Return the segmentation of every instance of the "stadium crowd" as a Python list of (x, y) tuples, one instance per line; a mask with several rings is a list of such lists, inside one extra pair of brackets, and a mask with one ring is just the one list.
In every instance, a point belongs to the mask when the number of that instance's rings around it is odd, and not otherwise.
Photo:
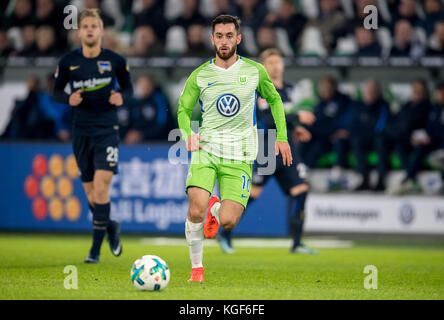
[[(100, 8), (105, 26), (104, 46), (127, 56), (192, 56), (209, 57), (215, 54), (209, 42), (209, 21), (219, 13), (232, 13), (242, 18), (244, 40), (239, 50), (241, 55), (256, 56), (265, 48), (278, 47), (285, 55), (292, 56), (305, 54), (367, 56), (402, 56), (416, 58), (426, 55), (444, 57), (444, 3), (440, 0), (309, 0), (244, 0), (240, 1), (220, 0), (125, 0), (119, 1), (91, 0), (58, 1), (54, 0), (11, 0), (1, 2), (0, 52), (2, 57), (15, 56), (58, 56), (78, 46), (74, 30), (63, 29), (63, 6), (72, 4), (80, 8)], [(411, 84), (411, 97), (397, 111), (393, 110), (380, 83), (373, 80), (365, 81), (356, 96), (342, 91), (336, 79), (325, 76), (316, 83), (317, 97), (312, 106), (316, 121), (310, 126), (306, 126), (311, 135), (311, 141), (297, 143), (307, 167), (318, 167), (320, 158), (327, 152), (334, 153), (333, 171), (352, 167), (364, 178), (356, 190), (386, 190), (385, 179), (389, 170), (394, 167), (392, 156), (396, 155), (399, 162), (398, 167), (406, 172), (401, 187), (410, 190), (427, 157), (434, 167), (441, 168), (441, 175), (444, 180), (444, 83), (430, 84), (420, 78)], [(7, 126), (2, 135), (2, 139), (29, 139), (70, 141), (71, 108), (52, 100), (53, 74), (49, 74), (43, 86), (35, 75), (27, 79), (27, 97), (16, 101)], [(135, 79), (135, 96), (128, 105), (118, 110), (122, 143), (135, 144), (145, 141), (165, 141), (170, 130), (177, 127), (173, 100), (153, 77), (145, 75)], [(377, 5), (380, 29), (373, 31), (363, 28), (363, 8), (370, 4)], [(376, 166), (379, 181), (374, 185), (370, 184), (369, 165)], [(376, 154), (378, 160), (370, 165), (368, 153)], [(355, 159), (351, 165), (349, 155)]]
[[(405, 170), (404, 189), (413, 190), (418, 172), (423, 169), (426, 157), (433, 167), (441, 168), (441, 175), (444, 182), (444, 82), (437, 84), (431, 92), (426, 81), (419, 79), (411, 83), (411, 98), (402, 105), (397, 112), (393, 112), (389, 102), (385, 98), (384, 91), (379, 82), (372, 80), (364, 82), (357, 98), (339, 91), (337, 80), (326, 75), (317, 84), (318, 97), (312, 108), (316, 121), (311, 125), (305, 125), (311, 136), (310, 142), (297, 142), (304, 162), (309, 168), (319, 167), (320, 158), (330, 151), (333, 155), (332, 171), (340, 171), (352, 167), (363, 177), (362, 182), (355, 190), (367, 190), (382, 191), (386, 190), (385, 179), (389, 170), (393, 167), (393, 154), (399, 159), (399, 168)], [(29, 76), (27, 83), (27, 95), (24, 100), (16, 100), (8, 125), (0, 138), (6, 140), (57, 140), (65, 142), (70, 141), (71, 119), (71, 111), (69, 106), (54, 101), (52, 97), (53, 74), (49, 74), (45, 86), (41, 86), (37, 77)], [(166, 141), (170, 130), (177, 127), (175, 115), (168, 98), (160, 87), (151, 76), (142, 75), (136, 81), (135, 96), (128, 105), (118, 108), (121, 141), (126, 144), (134, 144), (157, 141)], [(378, 174), (378, 182), (371, 186), (369, 176), (371, 164), (376, 167)], [(376, 154), (378, 160), (372, 164), (368, 161), (370, 153)], [(348, 155), (354, 156), (355, 162), (351, 163)]]
[[(286, 56), (311, 55), (388, 56), (417, 58), (423, 56), (444, 55), (444, 4), (442, 0), (258, 0), (81, 0), (65, 1), (61, 0), (5, 0), (0, 2), (0, 56), (58, 56), (79, 45), (74, 30), (65, 30), (64, 25), (64, 7), (70, 4), (80, 8), (100, 8), (105, 27), (104, 46), (127, 56), (208, 56), (212, 49), (209, 39), (209, 23), (217, 14), (224, 13), (237, 15), (242, 19), (244, 40), (239, 49), (240, 55), (255, 56), (268, 47), (278, 47)], [(378, 9), (378, 30), (369, 30), (363, 27), (365, 17), (364, 8), (368, 5), (375, 5)]]

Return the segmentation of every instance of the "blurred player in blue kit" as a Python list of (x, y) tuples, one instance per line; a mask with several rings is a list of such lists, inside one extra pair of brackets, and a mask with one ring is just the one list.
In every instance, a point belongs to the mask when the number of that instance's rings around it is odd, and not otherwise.
[[(107, 232), (111, 251), (115, 256), (119, 256), (123, 250), (119, 235), (119, 223), (110, 219), (110, 202), (109, 189), (112, 176), (117, 173), (118, 157), (119, 131), (117, 109), (127, 103), (133, 92), (129, 71), (125, 59), (112, 51), (102, 48), (102, 38), (104, 34), (103, 23), (98, 11), (94, 9), (85, 9), (80, 14), (78, 36), (81, 42), (81, 48), (70, 52), (63, 56), (59, 62), (55, 76), (54, 95), (55, 100), (62, 103), (69, 104), (72, 108), (72, 123), (73, 149), (83, 185), (93, 216), (93, 241), (89, 254), (83, 262), (88, 263), (99, 263), (100, 249), (105, 235)], [(68, 84), (71, 92), (67, 94), (64, 90)]]
[[(276, 169), (272, 175), (261, 175), (259, 168), (269, 165), (256, 163), (253, 169), (252, 186), (248, 205), (260, 196), (267, 181), (274, 176), (277, 180), (281, 189), (288, 197), (288, 217), (290, 233), (294, 242), (291, 247), (291, 253), (316, 254), (317, 251), (306, 246), (301, 241), (305, 216), (305, 204), (309, 188), (307, 181), (307, 168), (296, 151), (296, 146), (297, 141), (305, 142), (311, 140), (311, 133), (298, 124), (305, 124), (310, 125), (315, 122), (316, 118), (310, 110), (301, 110), (295, 111), (295, 105), (293, 96), (294, 86), (288, 83), (283, 80), (284, 68), (284, 63), (282, 55), (279, 50), (272, 48), (262, 52), (260, 56), (260, 61), (266, 69), (268, 74), (283, 102), (286, 115), (288, 139), (292, 152), (292, 156), (294, 160), (291, 166), (284, 166), (282, 163), (281, 155), (277, 156), (276, 163)], [(264, 146), (264, 154), (268, 154), (268, 134), (267, 130), (275, 129), (275, 123), (270, 109), (265, 99), (259, 98), (257, 111), (258, 129), (265, 129)], [(222, 249), (226, 253), (235, 253), (231, 242), (232, 230), (222, 230), (218, 239)]]

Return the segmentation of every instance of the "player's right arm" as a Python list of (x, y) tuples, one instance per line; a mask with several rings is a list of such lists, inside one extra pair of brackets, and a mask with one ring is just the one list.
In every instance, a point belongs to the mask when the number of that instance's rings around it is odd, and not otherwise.
[(53, 97), (55, 101), (65, 104), (68, 104), (72, 106), (78, 106), (83, 100), (81, 96), (82, 90), (80, 89), (69, 95), (64, 91), (66, 85), (69, 81), (70, 72), (68, 64), (66, 62), (67, 59), (63, 58), (60, 61), (55, 74), (55, 80), (54, 84)]
[(178, 116), (178, 122), (179, 128), (181, 132), (182, 138), (187, 144), (187, 150), (191, 152), (202, 148), (198, 143), (201, 139), (199, 135), (193, 133), (191, 129), (191, 118), (194, 107), (198, 99), (200, 94), (200, 90), (197, 84), (197, 70), (195, 70), (189, 77), (186, 82), (185, 86), (181, 95), (179, 99)]

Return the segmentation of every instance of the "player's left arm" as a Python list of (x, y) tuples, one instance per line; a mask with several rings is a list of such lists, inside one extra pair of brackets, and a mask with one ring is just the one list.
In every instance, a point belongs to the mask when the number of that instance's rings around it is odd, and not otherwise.
[(127, 65), (126, 61), (123, 57), (119, 57), (116, 64), (116, 76), (119, 87), (111, 90), (110, 95), (109, 102), (116, 106), (121, 106), (128, 103), (131, 98), (133, 94), (133, 88), (132, 84), (129, 70), (129, 66)]
[(282, 100), (269, 77), (267, 71), (261, 64), (257, 64), (259, 72), (259, 77), (258, 90), (262, 97), (266, 99), (267, 103), (270, 105), (271, 112), (275, 122), (277, 132), (276, 135), (276, 156), (280, 153), (282, 154), (283, 160), (284, 165), (290, 166), (292, 163), (292, 156), (289, 144), (287, 138), (287, 129), (286, 124), (285, 113)]

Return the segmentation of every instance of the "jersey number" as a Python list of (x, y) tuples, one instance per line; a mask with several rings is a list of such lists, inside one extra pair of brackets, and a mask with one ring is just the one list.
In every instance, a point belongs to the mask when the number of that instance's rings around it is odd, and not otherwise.
[(118, 162), (118, 148), (116, 147), (112, 147), (110, 146), (106, 148), (107, 156), (106, 160), (109, 162)]
[(245, 190), (246, 188), (247, 192), (250, 192), (250, 178), (248, 178), (244, 175), (242, 175), (243, 181), (243, 185), (242, 189)]

